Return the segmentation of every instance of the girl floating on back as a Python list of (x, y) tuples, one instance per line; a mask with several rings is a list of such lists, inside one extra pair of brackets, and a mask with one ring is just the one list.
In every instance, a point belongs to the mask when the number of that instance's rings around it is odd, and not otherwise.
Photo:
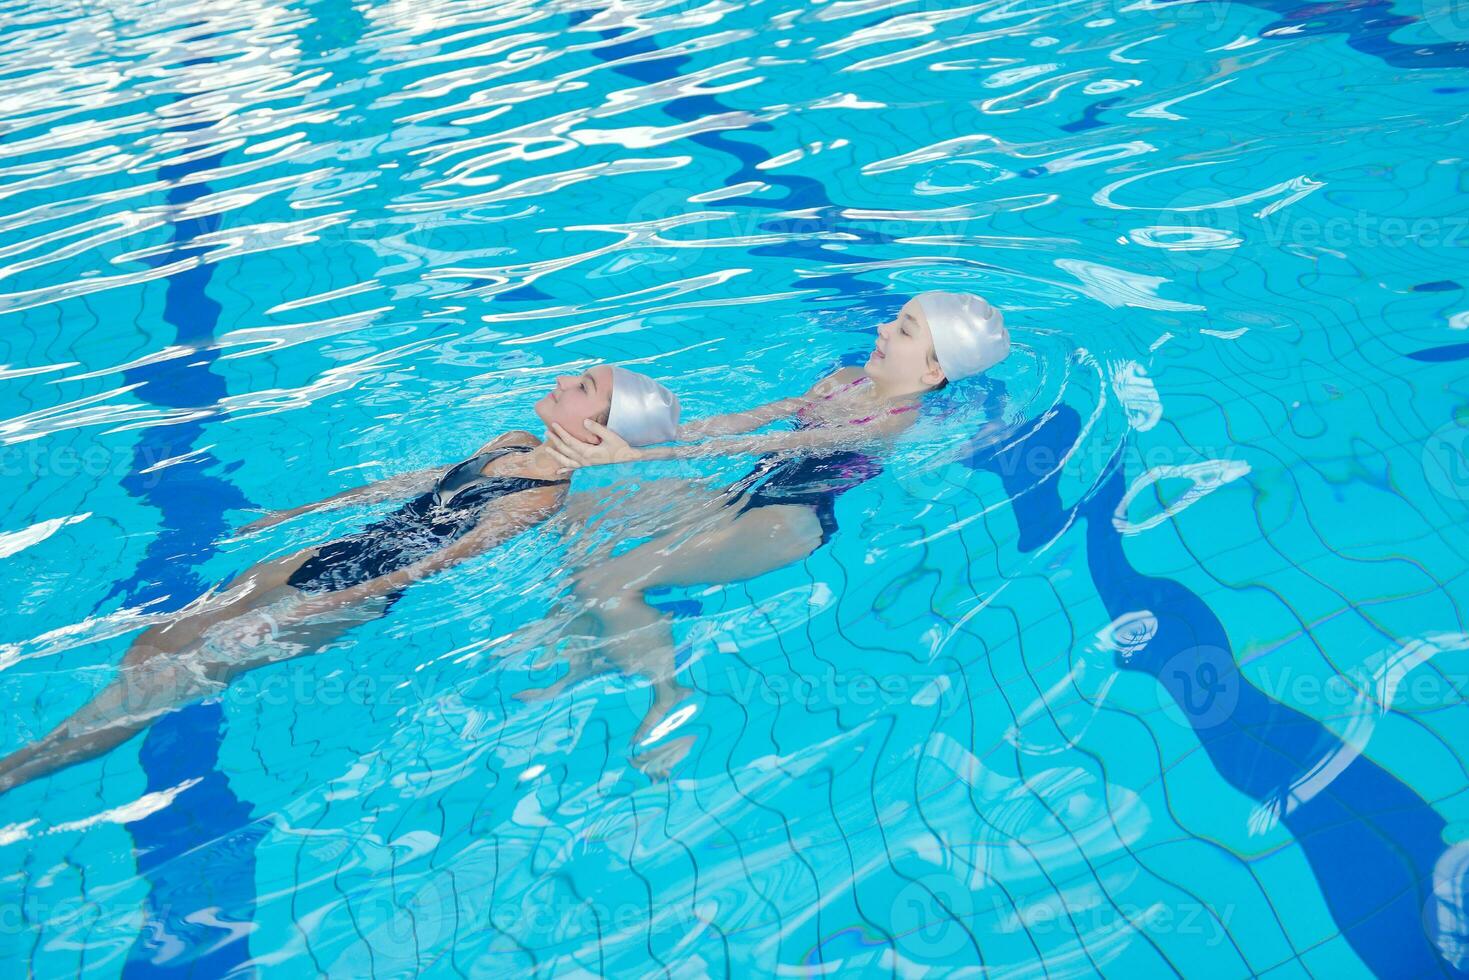
[[(547, 445), (525, 430), (503, 433), (460, 464), (403, 474), (261, 519), (246, 529), (257, 529), (318, 509), (406, 498), (402, 506), (353, 535), (254, 566), (231, 581), (222, 594), (202, 597), (168, 622), (145, 630), (132, 644), (114, 681), (44, 738), (0, 760), (0, 792), (110, 750), (170, 710), (222, 689), (237, 675), (262, 665), (311, 653), (364, 618), (383, 614), (411, 583), (484, 552), (537, 525), (563, 506), (567, 483)], [(673, 437), (678, 423), (678, 400), (668, 389), (642, 374), (602, 364), (578, 376), (562, 376), (534, 408), (542, 423), (576, 429), (589, 420), (634, 446)]]

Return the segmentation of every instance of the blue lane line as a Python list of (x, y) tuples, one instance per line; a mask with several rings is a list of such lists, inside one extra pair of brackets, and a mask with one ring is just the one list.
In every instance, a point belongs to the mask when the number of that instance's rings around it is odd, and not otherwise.
[[(1432, 870), (1443, 848), (1443, 820), (1426, 802), (1385, 771), (1359, 755), (1323, 793), (1285, 813), (1288, 788), (1341, 741), (1316, 721), (1267, 697), (1240, 676), (1223, 626), (1203, 601), (1173, 581), (1143, 577), (1127, 563), (1111, 515), (1125, 488), (1120, 456), (1112, 461), (1113, 475), (1080, 511), (1087, 520), (1089, 565), (1100, 595), (1113, 618), (1144, 608), (1159, 618), (1158, 631), (1142, 658), (1119, 667), (1150, 672), (1185, 710), (1221, 778), (1258, 801), (1280, 805), (1283, 822), (1303, 849), (1335, 921), (1357, 954), (1380, 976), (1452, 974), (1425, 928), (1422, 911), (1432, 895)], [(1469, 63), (1469, 45), (1441, 45), (1410, 49), (1389, 40), (1385, 32), (1408, 21), (1383, 22), (1347, 3), (1329, 16), (1285, 0), (1246, 0), (1254, 5), (1283, 13), (1287, 24), (1309, 33), (1345, 32), (1350, 46), (1405, 67)], [(1015, 458), (977, 457), (969, 465), (999, 472), (1014, 503), (1022, 550), (1032, 550), (1056, 535), (1066, 517), (1053, 481), (1031, 488)], [(820, 181), (758, 172), (763, 151), (718, 132), (693, 135), (694, 142), (735, 157), (740, 169), (728, 181), (759, 180), (787, 188), (781, 208), (834, 208)], [(1017, 444), (1010, 456), (1049, 443), (1056, 459), (1078, 439), (1079, 418), (1064, 406)], [(852, 262), (871, 259), (822, 249), (815, 242), (795, 241), (752, 249), (753, 253)], [(689, 59), (674, 57), (617, 66), (613, 70), (646, 83), (668, 80)], [(682, 121), (729, 110), (711, 96), (699, 96), (671, 101), (664, 111)], [(841, 273), (801, 284), (821, 283), (853, 298), (877, 289), (852, 275)], [(651, 39), (643, 38), (595, 50), (606, 61), (657, 50)], [(1221, 684), (1233, 697), (1233, 712), (1220, 722), (1217, 697)], [(769, 200), (747, 196), (727, 201), (772, 208)], [(851, 228), (865, 242), (884, 242), (886, 236)], [(569, 18), (575, 27), (591, 16), (581, 11)], [(1095, 125), (1095, 110), (1074, 127)], [(610, 40), (623, 30), (598, 32)]]
[[(249, 922), (254, 905), (255, 847), (265, 830), (251, 823), (251, 807), (233, 794), (224, 775), (215, 769), (224, 719), (219, 704), (195, 704), (161, 718), (147, 733), (140, 754), (149, 792), (169, 789), (190, 778), (202, 780), (160, 811), (127, 826), (133, 840), (138, 870), (150, 883), (144, 922), (123, 969), (123, 977), (223, 976), (249, 957), (247, 940), (216, 946), (229, 934), (222, 926), (184, 921), (191, 914), (210, 908), (223, 923)], [(131, 579), (118, 583), (108, 595), (130, 605), (157, 600), (156, 610), (178, 610), (206, 587), (195, 568), (215, 553), (214, 542), (228, 529), (224, 512), (252, 506), (239, 489), (219, 475), (220, 461), (204, 452), (150, 475), (141, 473), (150, 463), (188, 453), (204, 432), (201, 422), (147, 427), (135, 449), (133, 470), (121, 483), (129, 494), (159, 511), (162, 525)], [(216, 404), (226, 393), (225, 381), (208, 369), (218, 354), (213, 350), (128, 370), (125, 377), (141, 401), (173, 409)], [(215, 267), (203, 263), (167, 279), (163, 319), (175, 328), (175, 344), (206, 347), (214, 338), (221, 307), (206, 294)], [(204, 249), (186, 245), (197, 235), (217, 229), (220, 219), (215, 215), (172, 227), (173, 250), (153, 260), (155, 265), (203, 255)], [(160, 168), (159, 179), (170, 182), (220, 165), (220, 154)], [(203, 182), (170, 188), (166, 200), (180, 207), (211, 192)], [(181, 941), (184, 948), (159, 965), (152, 962), (155, 955)], [(174, 130), (195, 130), (202, 124), (190, 124)]]
[(967, 464), (1001, 476), (1020, 528), (1019, 549), (1030, 552), (1055, 536), (1071, 512), (1085, 518), (1089, 572), (1110, 617), (1146, 610), (1157, 618), (1157, 632), (1142, 650), (1116, 662), (1120, 669), (1146, 672), (1156, 678), (1188, 718), (1215, 769), (1226, 782), (1253, 799), (1275, 807), (1307, 858), (1336, 924), (1363, 962), (1378, 976), (1462, 976), (1441, 958), (1423, 913), (1433, 900), (1432, 873), (1444, 849), (1444, 820), (1421, 796), (1360, 754), (1320, 792), (1287, 808), (1291, 786), (1343, 743), (1317, 721), (1268, 697), (1239, 674), (1225, 629), (1203, 600), (1175, 581), (1142, 575), (1129, 564), (1111, 517), (1127, 486), (1120, 452), (1110, 461), (1096, 492), (1070, 510), (1062, 506), (1054, 474), (1031, 484), (1025, 458), (1064, 458), (1080, 437), (1078, 413), (1065, 406), (1037, 421), (1007, 449), (978, 451)]
[(1059, 126), (1063, 131), (1075, 133), (1110, 125), (1100, 118), (1102, 112), (1122, 103), (1121, 97), (1108, 97), (1097, 101), (1085, 107), (1081, 118), (1072, 122)]
[(1426, 362), (1448, 362), (1469, 358), (1469, 343), (1456, 344), (1433, 347), (1409, 353), (1407, 357)]
[[(1354, 50), (1375, 57), (1396, 68), (1426, 69), (1469, 67), (1469, 41), (1403, 44), (1392, 39), (1392, 32), (1423, 20), (1420, 16), (1394, 13), (1392, 0), (1333, 0), (1329, 2), (1303, 3), (1298, 0), (1240, 0), (1247, 5), (1280, 15), (1281, 19), (1263, 28), (1258, 36), (1273, 34), (1292, 40), (1305, 36), (1340, 34), (1345, 36), (1347, 45)], [(1196, 7), (1201, 18), (1208, 17), (1211, 4), (1190, 0), (1175, 0), (1180, 7)], [(1454, 0), (1447, 0), (1443, 16), (1450, 17)]]
[[(894, 236), (836, 223), (835, 207), (820, 181), (802, 176), (762, 172), (756, 166), (768, 157), (761, 147), (736, 140), (724, 132), (704, 132), (687, 137), (690, 141), (733, 159), (737, 169), (726, 178), (726, 186), (755, 180), (785, 189), (786, 197), (777, 201), (766, 197), (742, 196), (723, 199), (721, 204), (740, 204), (773, 210), (819, 210), (821, 215), (810, 220), (808, 231), (838, 230), (858, 237), (862, 243), (888, 243)], [(827, 264), (871, 263), (876, 258), (822, 248), (820, 241), (801, 239), (748, 248), (749, 254), (823, 261)], [(881, 288), (847, 272), (801, 280), (797, 285), (806, 288), (827, 287), (853, 299), (870, 294), (870, 302), (895, 311), (900, 304), (896, 298), (883, 294)], [(612, 71), (647, 85), (677, 78), (690, 58), (680, 55), (612, 66)], [(701, 95), (674, 99), (661, 108), (666, 114), (682, 123), (734, 111), (713, 96)], [(646, 36), (595, 49), (591, 53), (602, 61), (614, 61), (661, 50), (651, 37)], [(576, 28), (592, 17), (591, 11), (575, 11), (568, 18), (571, 27)], [(593, 32), (608, 41), (629, 32), (629, 27)], [(774, 129), (769, 123), (754, 123), (741, 131), (768, 132)], [(761, 231), (778, 231), (787, 226), (760, 226)], [(851, 331), (867, 333), (865, 326)], [(803, 302), (818, 302), (820, 296)]]

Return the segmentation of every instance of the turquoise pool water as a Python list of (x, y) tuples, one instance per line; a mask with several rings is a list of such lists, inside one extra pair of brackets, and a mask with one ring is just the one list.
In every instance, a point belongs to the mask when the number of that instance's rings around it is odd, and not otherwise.
[(0, 527), (0, 752), (38, 739), (107, 683), (136, 631), (255, 562), (360, 526), (362, 512), (337, 512), (236, 538), (254, 509), (292, 506), (395, 471), (453, 461), (512, 426), (557, 373), (607, 359), (629, 362), (678, 388), (690, 417), (793, 393), (871, 347), (871, 330), (915, 291), (975, 290), (1005, 309), (1016, 347), (989, 384), (956, 384), (876, 479), (840, 497), (836, 538), (802, 563), (737, 585), (671, 591), (657, 600), (674, 621), (690, 696), (656, 744), (693, 739), (664, 780), (631, 765), (629, 740), (650, 697), (641, 680), (606, 671), (545, 702), (513, 697), (559, 677), (557, 606), (574, 571), (667, 518), (662, 480), (731, 481), (749, 459), (579, 473), (581, 506), (490, 555), (413, 587), (396, 607), (315, 656), (260, 669), (104, 755), (0, 796), (0, 958), (40, 976), (872, 973), (892, 976), (1455, 976), (1469, 967), (1466, 564), (1469, 463), (1466, 133), (1469, 15), (1461, 2), (942, 3), (448, 3), (20, 4), (0, 3), (0, 435), (7, 487)]

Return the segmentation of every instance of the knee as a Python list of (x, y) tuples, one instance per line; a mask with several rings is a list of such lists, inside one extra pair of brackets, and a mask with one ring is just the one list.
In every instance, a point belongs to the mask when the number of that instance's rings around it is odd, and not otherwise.
[(626, 600), (631, 592), (626, 577), (620, 574), (614, 563), (609, 563), (600, 567), (581, 571), (573, 577), (573, 591), (583, 603), (589, 606), (602, 606), (618, 604)]
[(761, 530), (772, 554), (787, 558), (803, 556), (813, 551), (821, 544), (823, 537), (823, 528), (819, 517), (811, 507), (789, 505), (777, 507), (764, 508), (766, 523)]

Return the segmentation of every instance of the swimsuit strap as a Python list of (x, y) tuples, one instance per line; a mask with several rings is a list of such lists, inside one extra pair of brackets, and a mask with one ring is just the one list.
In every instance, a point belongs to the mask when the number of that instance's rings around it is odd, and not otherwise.
[[(877, 418), (879, 415), (872, 415), (859, 419), (855, 419), (846, 424), (857, 425), (866, 424)], [(888, 410), (887, 414), (899, 414), (906, 411), (916, 410), (918, 406), (904, 406)]]
[[(522, 445), (510, 445), (480, 453), (455, 465), (442, 476), (434, 488), (435, 498), (448, 507), (462, 494), (477, 487), (490, 486), (504, 486), (512, 491), (536, 487), (566, 484), (569, 480), (546, 480), (530, 477), (506, 475), (485, 475), (480, 472), (485, 466), (508, 453), (532, 451), (535, 447)], [(458, 481), (458, 486), (451, 486), (465, 469), (471, 471), (474, 476)], [(448, 494), (447, 500), (443, 497), (447, 490)]]
[(823, 400), (829, 400), (857, 385), (866, 382), (870, 380), (866, 374), (862, 374), (835, 391), (823, 396)]
[(535, 447), (518, 444), (514, 444), (501, 447), (497, 449), (488, 450), (472, 458), (484, 457), (486, 463), (499, 458), (507, 453), (514, 452), (531, 452)]
[[(864, 374), (835, 390), (823, 396), (821, 400), (830, 400), (857, 385), (870, 379)], [(798, 419), (803, 419), (806, 411), (805, 406), (797, 411), (796, 415)]]
[[(823, 396), (823, 400), (829, 400), (859, 384), (870, 381), (867, 375), (863, 374), (835, 391)], [(917, 404), (888, 409), (887, 414), (899, 414), (903, 412), (917, 410)], [(864, 418), (853, 420), (847, 424), (866, 424), (879, 416), (872, 415)]]
[[(453, 470), (478, 461), (477, 470), (511, 452), (531, 452), (537, 447), (522, 445), (510, 445), (486, 451), (456, 465)], [(569, 482), (566, 480), (543, 480), (531, 477), (513, 477), (539, 483), (554, 484)], [(481, 479), (494, 479), (498, 477), (480, 475)], [(507, 476), (503, 478), (512, 478)]]

